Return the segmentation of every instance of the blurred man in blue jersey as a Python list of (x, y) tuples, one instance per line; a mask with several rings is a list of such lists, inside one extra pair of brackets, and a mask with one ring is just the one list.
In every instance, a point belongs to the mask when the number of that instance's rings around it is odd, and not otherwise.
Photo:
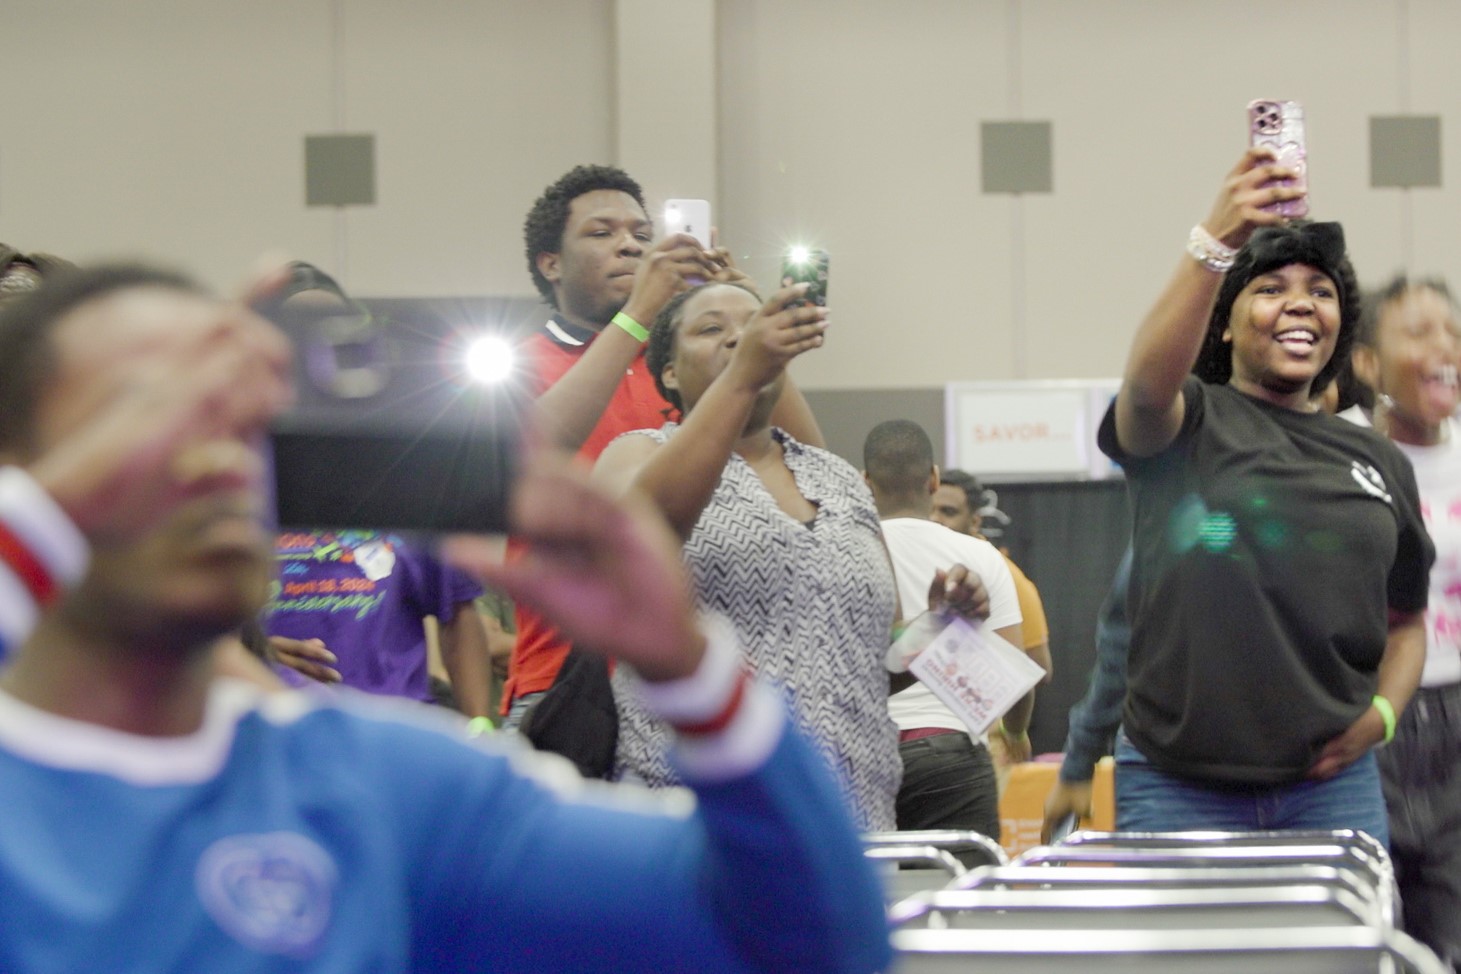
[[(890, 960), (879, 892), (830, 779), (787, 723), (775, 693), (747, 678), (728, 627), (695, 619), (666, 527), (597, 493), (550, 457), (531, 462), (515, 507), (515, 529), (535, 543), (532, 555), (489, 579), (552, 617), (566, 632), (636, 668), (647, 704), (681, 731), (677, 760), (698, 801), (586, 786), (561, 764), (514, 747), (471, 744), (457, 721), (273, 693), (214, 676), (211, 647), (262, 604), (272, 562), (257, 447), (287, 395), (279, 336), (242, 308), (222, 305), (182, 277), (140, 268), (95, 268), (49, 284), (0, 312), (0, 464), (0, 552), (0, 625), (18, 645), (0, 679), (0, 902), (0, 970), (251, 971), (875, 971)], [(132, 503), (106, 509), (75, 502), (74, 475), (57, 475), (53, 457), (81, 441), (104, 454), (123, 438), (98, 434), (116, 403), (140, 401), (142, 417), (186, 417), (142, 443), (143, 464), (119, 462)]]

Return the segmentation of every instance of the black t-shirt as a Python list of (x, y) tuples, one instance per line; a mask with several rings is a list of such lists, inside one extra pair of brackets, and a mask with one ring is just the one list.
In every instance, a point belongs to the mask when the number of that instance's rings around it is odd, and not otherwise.
[(1098, 444), (1127, 472), (1133, 505), (1135, 558), (1129, 606), (1133, 625), (1124, 727), (1133, 744), (1156, 766), (1175, 774), (1216, 782), (1270, 784), (1301, 780), (1326, 742), (1349, 726), (1370, 705), (1388, 632), (1388, 609), (1411, 613), (1425, 608), (1433, 549), (1423, 526), (1413, 471), (1398, 449), (1381, 435), (1325, 414), (1297, 413), (1191, 377), (1184, 382), (1185, 419), (1175, 442), (1154, 457), (1125, 456), (1115, 437), (1114, 403), (1102, 423)]

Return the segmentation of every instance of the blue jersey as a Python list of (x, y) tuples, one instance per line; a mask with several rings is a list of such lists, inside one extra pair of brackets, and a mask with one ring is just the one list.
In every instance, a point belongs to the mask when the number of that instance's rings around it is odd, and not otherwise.
[(309, 972), (875, 971), (890, 960), (880, 894), (831, 781), (812, 751), (788, 728), (760, 769), (730, 781), (696, 785), (696, 800), (582, 782), (566, 765), (506, 743), (471, 744), (459, 739), (460, 725), (364, 710), (358, 702), (318, 703), (293, 693), (264, 696), (243, 685), (221, 680), (212, 692), (203, 729), (184, 739), (141, 738), (52, 716), (0, 693), (0, 905), (0, 970), (7, 972)]

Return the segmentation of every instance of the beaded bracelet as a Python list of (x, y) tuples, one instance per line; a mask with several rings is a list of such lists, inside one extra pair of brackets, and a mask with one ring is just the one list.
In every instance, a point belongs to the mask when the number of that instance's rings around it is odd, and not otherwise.
[(1226, 273), (1233, 265), (1238, 251), (1217, 239), (1202, 224), (1197, 224), (1191, 230), (1186, 248), (1188, 253), (1203, 266), (1214, 273)]

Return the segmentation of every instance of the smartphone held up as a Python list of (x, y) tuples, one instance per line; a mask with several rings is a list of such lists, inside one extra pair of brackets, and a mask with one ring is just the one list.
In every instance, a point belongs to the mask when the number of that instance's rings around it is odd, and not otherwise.
[(1269, 208), (1285, 217), (1300, 218), (1309, 213), (1307, 194), (1307, 154), (1303, 106), (1295, 101), (1261, 99), (1248, 103), (1248, 121), (1250, 145), (1254, 147), (1267, 147), (1273, 150), (1277, 163), (1296, 172), (1297, 179), (1283, 181), (1281, 185), (1292, 186), (1305, 191), (1305, 196), (1298, 199), (1272, 204)]
[(671, 199), (666, 201), (664, 213), (664, 229), (666, 234), (686, 234), (695, 238), (702, 248), (708, 250), (712, 249), (711, 228), (711, 210), (709, 201), (702, 199)]
[(780, 282), (781, 287), (787, 287), (802, 283), (810, 284), (802, 303), (819, 306), (826, 306), (828, 282), (829, 258), (827, 251), (799, 246), (794, 246), (788, 250), (783, 261)]

